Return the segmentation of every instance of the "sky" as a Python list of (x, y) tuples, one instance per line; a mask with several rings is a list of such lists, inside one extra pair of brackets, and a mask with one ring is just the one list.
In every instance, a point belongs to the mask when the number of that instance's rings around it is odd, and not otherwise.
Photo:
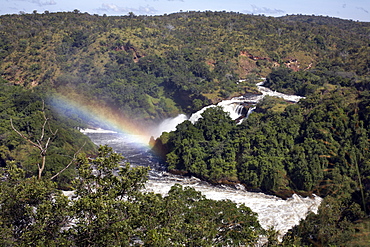
[(132, 12), (137, 15), (160, 15), (174, 13), (182, 11), (230, 11), (249, 14), (272, 16), (276, 17), (293, 14), (316, 15), (335, 17), (357, 21), (361, 21), (370, 22), (370, 0), (279, 0), (281, 1), (273, 0), (0, 0), (0, 15), (8, 14), (31, 13), (35, 10), (39, 13), (46, 11), (53, 12), (69, 12), (76, 9), (83, 13), (105, 15), (115, 15), (122, 16)]

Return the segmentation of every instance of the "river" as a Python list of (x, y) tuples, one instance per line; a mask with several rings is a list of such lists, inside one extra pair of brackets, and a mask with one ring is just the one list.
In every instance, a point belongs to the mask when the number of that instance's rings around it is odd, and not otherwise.
[[(251, 192), (246, 191), (242, 185), (232, 187), (226, 186), (214, 186), (193, 177), (186, 177), (174, 175), (166, 172), (165, 168), (151, 151), (147, 145), (140, 144), (137, 140), (137, 136), (133, 136), (128, 134), (98, 129), (94, 130), (87, 129), (83, 131), (96, 145), (108, 145), (118, 152), (123, 154), (127, 161), (134, 166), (140, 165), (145, 166), (150, 166), (149, 179), (143, 191), (159, 193), (163, 195), (167, 194), (171, 187), (175, 184), (192, 187), (210, 199), (218, 200), (229, 199), (236, 203), (243, 203), (257, 213), (261, 226), (266, 229), (273, 228), (279, 232), (281, 237), (302, 219), (306, 217), (309, 212), (317, 213), (318, 208), (323, 198), (316, 196), (312, 198), (304, 198), (298, 195), (294, 195), (286, 200), (274, 196), (261, 193)], [(293, 102), (298, 102), (302, 97), (294, 95), (287, 95), (272, 91), (261, 84), (256, 84), (263, 95), (252, 95), (240, 97), (218, 103), (225, 111), (229, 112), (232, 119), (237, 119), (242, 113), (239, 106), (246, 103), (251, 104), (259, 102), (265, 95), (280, 97)], [(201, 113), (212, 105), (204, 108), (189, 117), (182, 114), (174, 118), (168, 119), (161, 123), (153, 135), (157, 137), (164, 131), (168, 131), (175, 130), (177, 124), (181, 123), (182, 121), (189, 120), (194, 123), (201, 117)]]
[(207, 183), (196, 178), (179, 176), (167, 173), (162, 165), (148, 147), (136, 143), (134, 138), (126, 134), (114, 133), (96, 131), (92, 132), (85, 132), (96, 145), (109, 145), (117, 152), (122, 153), (130, 164), (135, 166), (138, 165), (150, 166), (149, 179), (145, 187), (145, 191), (159, 193), (163, 195), (167, 194), (171, 187), (175, 184), (192, 187), (210, 199), (218, 200), (229, 199), (234, 202), (239, 203), (243, 203), (257, 213), (261, 226), (266, 229), (273, 228), (280, 232), (280, 237), (295, 225), (311, 211), (316, 213), (320, 204), (322, 199), (320, 197), (308, 198), (304, 198), (298, 195), (294, 195), (286, 200), (273, 196), (260, 193), (250, 192), (246, 191), (242, 185), (233, 187), (223, 186), (214, 186)]

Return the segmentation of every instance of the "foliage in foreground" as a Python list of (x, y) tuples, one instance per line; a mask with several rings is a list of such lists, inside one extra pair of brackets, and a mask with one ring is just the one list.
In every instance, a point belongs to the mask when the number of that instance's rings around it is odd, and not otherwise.
[(244, 205), (239, 206), (227, 200), (215, 201), (207, 199), (198, 192), (190, 188), (183, 188), (178, 185), (174, 186), (165, 198), (157, 194), (140, 192), (147, 178), (147, 168), (140, 167), (132, 168), (127, 164), (120, 166), (121, 155), (113, 152), (111, 148), (104, 146), (100, 146), (98, 158), (92, 160), (81, 155), (78, 162), (78, 175), (74, 181), (75, 190), (70, 200), (60, 192), (53, 181), (31, 177), (25, 179), (23, 170), (12, 164), (2, 170), (2, 180), (0, 184), (0, 226), (2, 230), (0, 234), (0, 245), (7, 246), (127, 246), (219, 246), (231, 245), (236, 246), (254, 244), (264, 232), (257, 220), (257, 215)]
[[(284, 244), (289, 246), (290, 245), (297, 244), (301, 246), (349, 246), (350, 242), (358, 231), (359, 222), (365, 219), (365, 214), (357, 203), (352, 202), (347, 199), (341, 198), (340, 199), (327, 196), (320, 206), (318, 214), (310, 213), (305, 220), (301, 221), (299, 225), (295, 226), (284, 238)], [(368, 246), (368, 242), (367, 245), (356, 245), (359, 246)]]

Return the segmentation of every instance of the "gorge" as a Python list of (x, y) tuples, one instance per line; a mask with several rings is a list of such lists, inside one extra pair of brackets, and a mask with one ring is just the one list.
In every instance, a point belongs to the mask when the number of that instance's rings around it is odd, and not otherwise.
[[(122, 153), (130, 164), (134, 166), (142, 165), (152, 167), (149, 176), (149, 180), (146, 184), (144, 191), (158, 193), (166, 195), (172, 186), (176, 184), (192, 187), (199, 191), (209, 199), (218, 200), (230, 200), (237, 203), (243, 203), (257, 213), (261, 226), (266, 229), (272, 228), (280, 233), (280, 238), (310, 212), (317, 213), (318, 208), (322, 200), (320, 197), (314, 195), (312, 198), (299, 196), (295, 194), (286, 200), (274, 196), (261, 193), (247, 191), (243, 185), (237, 184), (233, 186), (227, 186), (223, 185), (215, 186), (194, 177), (176, 175), (168, 173), (165, 168), (147, 146), (136, 142), (137, 137), (124, 133), (99, 129), (93, 130), (82, 130), (96, 145), (109, 145), (117, 152)], [(263, 99), (266, 95), (278, 97), (288, 101), (295, 102), (299, 101), (302, 97), (294, 95), (287, 95), (273, 91), (263, 86), (263, 82), (257, 85), (262, 94), (243, 96), (219, 102), (217, 105), (222, 107), (234, 120), (251, 113), (254, 109), (254, 105)], [(215, 107), (215, 105), (209, 105), (188, 117), (182, 113), (176, 117), (164, 120), (158, 127), (154, 135), (158, 136), (163, 132), (175, 130), (177, 125), (186, 120), (190, 120), (193, 124), (200, 119), (203, 112), (210, 107)], [(244, 104), (250, 105), (248, 114), (244, 109)]]

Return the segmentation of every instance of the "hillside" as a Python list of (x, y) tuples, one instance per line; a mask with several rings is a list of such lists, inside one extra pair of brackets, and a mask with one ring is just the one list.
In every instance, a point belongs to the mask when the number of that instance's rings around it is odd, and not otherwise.
[[(187, 12), (161, 16), (138, 16), (132, 15), (119, 17), (90, 15), (76, 12), (11, 15), (0, 16), (1, 41), (0, 46), (1, 55), (0, 72), (2, 77), (10, 82), (30, 88), (41, 85), (63, 93), (74, 92), (96, 101), (102, 101), (132, 118), (153, 122), (181, 112), (191, 112), (212, 101), (253, 90), (254, 78), (267, 76), (275, 67), (288, 67), (296, 71), (322, 67), (355, 73), (359, 76), (367, 75), (369, 71), (369, 42), (370, 24), (326, 17), (304, 16), (289, 16), (277, 18), (221, 12)], [(236, 84), (237, 79), (249, 79), (243, 84)]]

